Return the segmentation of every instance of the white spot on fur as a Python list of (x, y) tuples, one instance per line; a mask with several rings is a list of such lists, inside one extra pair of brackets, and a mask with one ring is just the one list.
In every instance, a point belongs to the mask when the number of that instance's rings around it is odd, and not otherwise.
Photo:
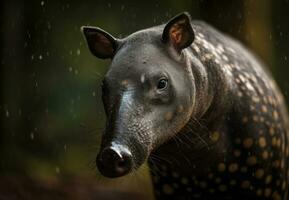
[(144, 83), (145, 81), (145, 74), (142, 74), (141, 77), (140, 81), (141, 79), (141, 83)]

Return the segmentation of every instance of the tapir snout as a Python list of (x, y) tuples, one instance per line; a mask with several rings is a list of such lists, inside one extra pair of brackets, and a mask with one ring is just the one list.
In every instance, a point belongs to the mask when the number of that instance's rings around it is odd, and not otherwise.
[(146, 144), (141, 143), (144, 141), (137, 137), (126, 137), (127, 132), (124, 132), (117, 135), (120, 136), (110, 140), (106, 145), (104, 139), (101, 149), (98, 154), (96, 159), (96, 163), (98, 168), (102, 175), (107, 177), (112, 178), (123, 176), (138, 168), (145, 160), (148, 156), (149, 152)]
[(126, 146), (115, 143), (110, 144), (112, 145), (106, 147), (98, 154), (96, 162), (99, 170), (104, 176), (112, 178), (117, 177), (119, 177), (124, 175), (131, 171), (133, 166), (132, 159), (132, 154), (130, 151)]
[[(122, 176), (130, 172), (134, 169), (137, 169), (144, 161), (148, 156), (149, 148), (151, 141), (149, 135), (143, 132), (149, 132), (150, 127), (146, 125), (149, 120), (144, 116), (145, 111), (142, 108), (137, 97), (138, 90), (132, 86), (130, 87), (117, 88), (115, 83), (110, 82), (110, 84), (103, 84), (103, 94), (104, 96), (103, 101), (107, 116), (107, 120), (105, 132), (102, 138), (102, 143), (101, 148), (96, 160), (97, 166), (99, 170), (104, 176), (112, 178)], [(105, 98), (107, 94), (111, 94), (109, 98)]]

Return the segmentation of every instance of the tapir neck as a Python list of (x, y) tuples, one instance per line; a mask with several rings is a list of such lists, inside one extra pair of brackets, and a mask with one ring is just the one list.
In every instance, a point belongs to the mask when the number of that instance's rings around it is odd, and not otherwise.
[(184, 54), (186, 60), (186, 64), (191, 70), (193, 82), (195, 86), (195, 98), (192, 112), (191, 117), (198, 120), (204, 120), (209, 121), (213, 120), (220, 115), (223, 115), (229, 108), (227, 98), (229, 97), (232, 85), (231, 86), (232, 81), (230, 79), (221, 69), (217, 67), (213, 67), (205, 63), (200, 59), (194, 56), (190, 48), (184, 52)]
[(194, 101), (192, 106), (193, 108), (191, 115), (192, 117), (197, 118), (201, 118), (202, 116), (206, 111), (210, 105), (213, 98), (213, 91), (211, 87), (210, 82), (208, 78), (208, 74), (207, 70), (199, 60), (195, 57), (194, 57), (190, 51), (184, 51), (184, 55), (186, 62), (187, 67), (190, 71), (191, 69), (191, 74), (192, 84), (194, 84), (195, 90), (194, 96)]

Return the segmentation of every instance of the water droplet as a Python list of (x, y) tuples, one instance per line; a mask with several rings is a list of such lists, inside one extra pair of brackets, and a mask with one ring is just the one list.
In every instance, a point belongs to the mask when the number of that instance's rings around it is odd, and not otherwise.
[(69, 72), (72, 72), (73, 68), (72, 70), (72, 67), (69, 67)]
[(10, 116), (10, 114), (8, 110), (7, 109), (5, 114), (8, 119)]
[(80, 53), (80, 49), (77, 49), (76, 53), (79, 57)]
[(65, 153), (67, 150), (67, 145), (65, 143), (64, 148), (63, 146)]
[(41, 6), (44, 6), (45, 2), (43, 1), (41, 1)]
[(79, 73), (77, 69), (74, 71), (75, 75), (79, 75), (77, 74)]
[(43, 58), (41, 54), (39, 56), (39, 60), (43, 60), (41, 59)]
[(34, 140), (34, 133), (32, 131), (30, 134), (30, 139), (33, 140)]
[(34, 55), (32, 54), (31, 56), (31, 60), (34, 60)]
[(93, 91), (92, 94), (93, 97), (97, 96), (96, 95), (95, 91)]
[(49, 22), (47, 22), (47, 26), (48, 30), (51, 30), (51, 23)]
[(57, 165), (55, 168), (55, 171), (58, 175), (60, 173), (60, 169)]

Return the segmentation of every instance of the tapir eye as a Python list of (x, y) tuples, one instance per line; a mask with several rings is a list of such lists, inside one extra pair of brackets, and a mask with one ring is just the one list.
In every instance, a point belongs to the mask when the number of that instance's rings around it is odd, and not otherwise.
[(164, 78), (162, 78), (158, 81), (157, 88), (158, 90), (162, 90), (166, 88), (167, 88), (168, 83), (168, 79)]

